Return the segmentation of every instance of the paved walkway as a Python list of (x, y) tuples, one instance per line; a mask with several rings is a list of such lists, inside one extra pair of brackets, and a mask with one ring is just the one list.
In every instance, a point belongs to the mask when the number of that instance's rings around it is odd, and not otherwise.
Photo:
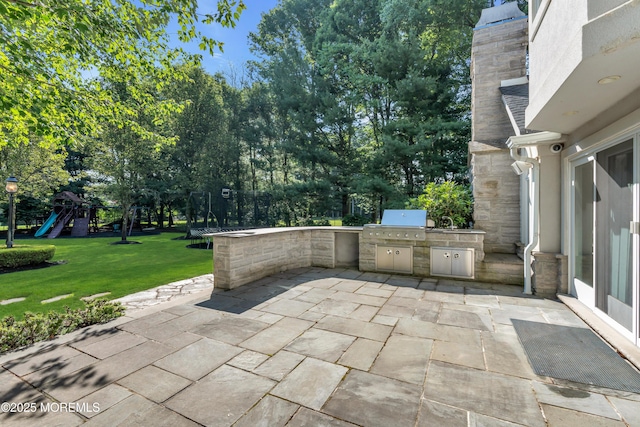
[(144, 309), (169, 302), (178, 299), (178, 303), (182, 297), (205, 291), (213, 291), (213, 274), (207, 274), (157, 287), (149, 290), (136, 293), (117, 299), (127, 310), (127, 314), (131, 315), (139, 310)]
[(587, 326), (560, 302), (521, 296), (517, 287), (382, 275), (348, 270), (306, 269), (276, 275), (231, 291), (201, 291), (148, 308), (128, 311), (127, 316), (105, 325), (91, 327), (32, 348), (0, 358), (0, 397), (19, 413), (0, 413), (1, 426), (114, 426), (118, 425), (143, 426), (444, 426), (640, 426), (640, 395), (538, 376), (533, 372), (511, 323), (515, 319), (582, 328)]

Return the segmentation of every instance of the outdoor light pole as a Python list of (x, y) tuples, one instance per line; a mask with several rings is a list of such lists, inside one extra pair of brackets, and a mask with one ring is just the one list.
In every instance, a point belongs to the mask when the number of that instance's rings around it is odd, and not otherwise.
[(8, 228), (6, 246), (8, 248), (13, 248), (14, 226), (14, 195), (18, 189), (18, 181), (15, 177), (11, 176), (6, 180), (5, 190), (9, 195), (8, 225)]

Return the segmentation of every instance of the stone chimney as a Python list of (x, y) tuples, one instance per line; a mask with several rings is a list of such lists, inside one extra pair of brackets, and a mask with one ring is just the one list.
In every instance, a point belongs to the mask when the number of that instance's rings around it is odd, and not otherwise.
[(518, 9), (517, 3), (513, 2), (483, 10), (481, 17), (474, 30), (471, 58), (472, 102), (472, 140), (469, 144), (469, 148), (473, 178), (473, 193), (475, 202), (474, 215), (475, 228), (486, 231), (485, 252), (516, 253), (516, 243), (520, 241), (520, 180), (510, 166), (513, 161), (505, 144), (509, 137), (516, 134), (502, 99), (500, 88), (504, 81), (526, 77), (526, 54), (528, 39), (528, 22), (526, 15)]

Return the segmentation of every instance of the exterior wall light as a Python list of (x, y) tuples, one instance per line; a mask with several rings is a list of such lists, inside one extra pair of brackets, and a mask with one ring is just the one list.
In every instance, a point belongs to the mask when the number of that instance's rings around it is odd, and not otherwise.
[(531, 164), (523, 161), (518, 160), (511, 164), (512, 168), (517, 175), (521, 175), (526, 172), (533, 167)]
[(599, 81), (598, 79), (598, 84), (604, 85), (607, 84), (612, 83), (620, 79), (622, 77), (619, 75), (612, 75), (600, 79)]

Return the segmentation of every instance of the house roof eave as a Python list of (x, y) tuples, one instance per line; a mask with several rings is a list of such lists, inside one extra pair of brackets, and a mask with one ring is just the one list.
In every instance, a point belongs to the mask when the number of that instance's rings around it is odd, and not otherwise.
[(567, 138), (562, 134), (557, 132), (543, 131), (542, 132), (520, 135), (510, 136), (506, 142), (507, 148), (523, 148), (544, 145), (548, 145), (556, 143), (565, 142)]

